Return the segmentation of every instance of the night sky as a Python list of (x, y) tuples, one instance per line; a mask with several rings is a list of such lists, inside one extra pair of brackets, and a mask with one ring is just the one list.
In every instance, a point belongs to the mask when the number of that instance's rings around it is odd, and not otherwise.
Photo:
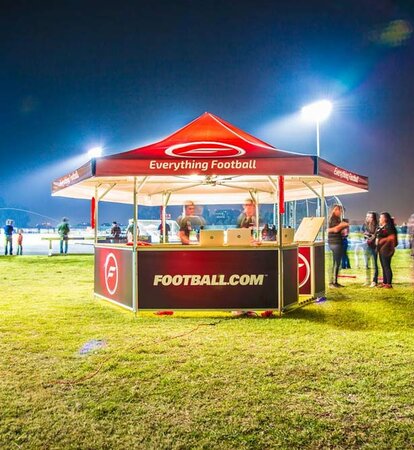
[(370, 193), (342, 197), (350, 219), (363, 219), (367, 210), (388, 211), (401, 223), (413, 213), (414, 135), (414, 3), (407, 1), (373, 0), (281, 1), (131, 1), (1, 0), (0, 29), (0, 138), (1, 160), (0, 207), (22, 208), (57, 219), (66, 214), (74, 223), (89, 219), (89, 205), (86, 201), (50, 197), (51, 181), (86, 162), (88, 148), (102, 144), (105, 154), (121, 152), (161, 139), (206, 111), (211, 112), (278, 148), (312, 154), (316, 153), (315, 127), (301, 120), (298, 113), (303, 105), (321, 98), (331, 98), (335, 104), (333, 114), (321, 127), (321, 156), (331, 162), (369, 177)]

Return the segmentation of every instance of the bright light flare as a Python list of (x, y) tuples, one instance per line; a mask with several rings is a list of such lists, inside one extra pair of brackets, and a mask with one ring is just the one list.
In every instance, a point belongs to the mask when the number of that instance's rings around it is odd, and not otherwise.
[(103, 152), (103, 151), (102, 147), (98, 146), (99, 147), (94, 147), (88, 150), (90, 151), (87, 152), (88, 156), (88, 157), (93, 158), (101, 157)]
[(303, 107), (301, 110), (302, 117), (308, 120), (311, 120), (315, 122), (320, 122), (328, 118), (331, 113), (333, 105), (329, 100), (321, 100), (308, 105)]

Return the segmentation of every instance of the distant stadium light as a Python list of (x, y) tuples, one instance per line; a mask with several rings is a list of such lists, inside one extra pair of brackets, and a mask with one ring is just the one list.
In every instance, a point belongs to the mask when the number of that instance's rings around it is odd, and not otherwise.
[(331, 113), (333, 105), (329, 100), (321, 100), (308, 105), (303, 107), (301, 110), (302, 115), (305, 119), (313, 121), (316, 123), (316, 129), (317, 135), (316, 139), (317, 143), (317, 156), (320, 156), (320, 135), (319, 131), (320, 123), (321, 122), (328, 118)]
[(303, 107), (301, 111), (304, 118), (317, 122), (320, 122), (328, 118), (332, 110), (332, 103), (327, 100), (321, 100)]
[(87, 154), (88, 154), (88, 157), (92, 158), (96, 158), (102, 156), (103, 149), (101, 148), (103, 147), (97, 146), (99, 147), (94, 147), (90, 149), (89, 150)]

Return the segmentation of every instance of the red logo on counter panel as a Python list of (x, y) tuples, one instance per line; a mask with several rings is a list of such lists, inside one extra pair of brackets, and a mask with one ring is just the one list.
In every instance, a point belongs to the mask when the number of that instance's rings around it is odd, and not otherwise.
[(299, 281), (299, 288), (300, 288), (305, 285), (308, 281), (310, 276), (310, 266), (309, 262), (305, 256), (299, 253), (298, 255), (298, 259)]
[(189, 143), (177, 144), (172, 146), (165, 150), (166, 155), (182, 158), (201, 158), (205, 159), (212, 158), (232, 158), (244, 155), (245, 154), (245, 150), (237, 146), (231, 144), (209, 141), (198, 141)]
[(106, 258), (104, 265), (105, 284), (108, 291), (112, 296), (116, 291), (118, 286), (119, 274), (118, 263), (114, 254), (113, 253), (109, 253)]

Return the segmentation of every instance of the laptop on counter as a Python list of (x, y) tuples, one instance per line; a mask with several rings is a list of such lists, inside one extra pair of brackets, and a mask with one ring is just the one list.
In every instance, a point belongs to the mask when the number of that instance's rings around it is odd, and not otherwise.
[(201, 247), (212, 247), (223, 246), (224, 244), (224, 230), (216, 230), (210, 229), (206, 230), (202, 229), (204, 230), (200, 230), (200, 240), (199, 242)]
[(252, 241), (251, 230), (248, 228), (239, 228), (235, 229), (228, 229), (227, 232), (227, 245), (232, 246), (248, 246), (250, 245)]
[(282, 228), (282, 245), (288, 245), (293, 243), (294, 242), (294, 238), (295, 230), (292, 228)]

